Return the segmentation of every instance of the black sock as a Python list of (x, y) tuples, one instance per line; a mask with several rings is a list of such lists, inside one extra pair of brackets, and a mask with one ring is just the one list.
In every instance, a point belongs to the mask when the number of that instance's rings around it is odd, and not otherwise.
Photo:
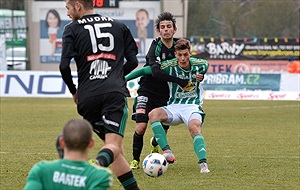
[(154, 147), (158, 145), (157, 141), (156, 141), (155, 137), (153, 137), (152, 144)]
[(109, 149), (107, 148), (105, 148), (101, 150), (98, 154), (97, 158), (96, 158), (100, 166), (107, 167), (112, 163), (114, 159), (114, 155), (112, 151)]
[(121, 183), (125, 190), (139, 190), (139, 186), (138, 188), (137, 183), (135, 177), (133, 175), (132, 171), (130, 171), (122, 175), (117, 177), (118, 179)]
[(63, 158), (64, 156), (64, 150), (61, 146), (59, 141), (60, 137), (64, 136), (61, 134), (59, 135), (58, 136), (56, 140), (56, 149), (58, 153), (59, 157), (59, 158)]
[(145, 135), (140, 135), (135, 132), (133, 136), (133, 153), (132, 153), (134, 161), (135, 160), (140, 161), (140, 156), (142, 151), (143, 145), (143, 136)]
[(206, 163), (206, 159), (202, 159), (198, 161), (198, 164), (202, 163)]

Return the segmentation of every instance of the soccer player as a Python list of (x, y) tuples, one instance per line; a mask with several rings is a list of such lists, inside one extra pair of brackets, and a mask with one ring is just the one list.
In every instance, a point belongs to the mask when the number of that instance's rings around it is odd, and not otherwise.
[[(92, 124), (94, 132), (104, 141), (104, 145), (98, 154), (96, 160), (100, 165), (106, 167), (110, 165), (118, 179), (125, 189), (139, 189), (136, 180), (128, 163), (124, 158), (123, 139), (128, 113), (127, 102), (126, 98), (129, 94), (124, 76), (137, 67), (138, 63), (136, 56), (138, 52), (136, 44), (128, 27), (124, 24), (111, 18), (94, 13), (93, 6), (93, 0), (66, 0), (67, 14), (73, 21), (65, 27), (63, 35), (61, 63), (59, 67), (62, 77), (73, 97), (73, 99), (77, 106), (78, 113), (86, 119)], [(73, 57), (77, 65), (78, 81), (78, 85), (77, 89), (73, 82), (71, 73), (70, 62)], [(124, 64), (124, 58), (128, 61)]]
[(190, 42), (185, 39), (181, 39), (176, 42), (175, 49), (175, 54), (176, 58), (168, 61), (162, 62), (161, 69), (165, 72), (173, 76), (181, 77), (187, 79), (193, 83), (192, 88), (188, 90), (183, 89), (175, 83), (169, 83), (170, 97), (168, 101), (168, 105), (153, 109), (149, 114), (149, 118), (154, 136), (156, 138), (159, 145), (162, 149), (164, 155), (169, 163), (174, 163), (176, 159), (169, 146), (166, 134), (160, 122), (171, 125), (177, 125), (181, 123), (185, 123), (189, 130), (190, 134), (193, 139), (194, 150), (199, 160), (200, 168), (200, 173), (210, 173), (206, 160), (206, 147), (204, 139), (201, 133), (201, 127), (204, 122), (205, 113), (202, 108), (204, 94), (202, 86), (196, 79), (196, 75), (200, 73), (205, 74), (209, 65), (207, 61), (202, 59), (190, 58), (191, 54), (190, 49)]
[(87, 162), (89, 150), (94, 146), (94, 140), (92, 137), (92, 127), (88, 121), (79, 118), (75, 118), (68, 121), (64, 126), (62, 136), (59, 140), (61, 145), (64, 150), (64, 158), (62, 159), (51, 161), (42, 161), (34, 165), (29, 173), (24, 190), (41, 189), (45, 190), (62, 189), (95, 189), (104, 190), (109, 189), (112, 185), (113, 176), (110, 169), (99, 166), (94, 166)]
[[(149, 119), (147, 114), (154, 108), (166, 105), (167, 101), (169, 97), (169, 91), (167, 81), (174, 82), (178, 83), (180, 86), (184, 87), (188, 85), (188, 80), (182, 79), (175, 77), (169, 75), (163, 72), (160, 68), (160, 62), (166, 60), (175, 58), (174, 51), (174, 45), (177, 40), (179, 40), (173, 37), (177, 30), (175, 17), (171, 13), (167, 12), (162, 12), (156, 20), (156, 30), (160, 36), (160, 37), (152, 41), (152, 43), (146, 56), (146, 62), (145, 67), (150, 66), (152, 71), (152, 75), (142, 76), (139, 82), (138, 96), (135, 98), (135, 102), (133, 106), (133, 112), (132, 119), (136, 121), (136, 128), (133, 137), (133, 159), (130, 163), (130, 167), (133, 169), (137, 169), (140, 168), (140, 156), (142, 151), (143, 145), (143, 137), (147, 128), (147, 124)], [(159, 147), (155, 139), (151, 138), (150, 142), (151, 146), (151, 152), (159, 152)], [(203, 75), (199, 75), (197, 80), (203, 80)], [(163, 125), (165, 130), (168, 130), (169, 126)]]

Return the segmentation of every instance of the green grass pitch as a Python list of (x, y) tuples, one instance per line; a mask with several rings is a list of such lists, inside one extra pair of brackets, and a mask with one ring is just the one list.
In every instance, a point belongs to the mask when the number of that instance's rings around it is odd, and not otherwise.
[[(185, 125), (171, 126), (168, 135), (170, 145), (177, 159), (173, 165), (169, 165), (167, 173), (158, 178), (151, 178), (145, 175), (142, 170), (134, 170), (134, 174), (141, 189), (148, 190), (153, 189), (166, 190), (231, 189), (254, 189), (298, 189), (300, 172), (299, 138), (300, 118), (300, 101), (219, 101), (205, 100), (203, 108), (207, 114), (203, 128), (203, 134), (206, 141), (208, 162), (211, 173), (207, 174), (200, 174), (196, 156), (193, 150), (192, 140)], [(80, 117), (77, 113), (76, 107), (71, 98), (62, 99), (48, 98), (1, 98), (1, 129), (0, 133), (1, 137), (1, 176), (0, 189), (7, 190), (23, 189), (28, 172), (35, 163), (41, 160), (48, 160), (57, 159), (55, 147), (55, 140), (65, 122), (71, 118)], [(128, 118), (124, 141), (125, 155), (129, 162), (132, 158), (131, 153), (132, 137), (136, 124)], [(149, 126), (144, 137), (144, 148), (142, 154), (142, 160), (150, 151), (149, 140), (153, 133)], [(96, 144), (90, 155), (92, 159), (103, 144), (94, 134)], [(122, 189), (116, 178), (112, 190)], [(130, 115), (133, 101), (128, 99)]]

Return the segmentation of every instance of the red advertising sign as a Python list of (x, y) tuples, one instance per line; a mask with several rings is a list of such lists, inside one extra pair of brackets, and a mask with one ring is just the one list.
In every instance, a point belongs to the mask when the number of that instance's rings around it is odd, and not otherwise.
[(300, 52), (299, 38), (294, 39), (280, 38), (261, 38), (259, 39), (255, 38), (251, 39), (247, 38), (234, 38), (230, 39), (220, 38), (208, 38), (190, 37), (189, 40), (191, 41), (192, 51), (193, 56), (205, 59), (224, 60), (287, 60), (290, 58), (297, 60), (299, 60)]
[(288, 60), (284, 61), (285, 60), (208, 60), (210, 64), (208, 71), (208, 72), (215, 73), (284, 73), (288, 72), (287, 69)]

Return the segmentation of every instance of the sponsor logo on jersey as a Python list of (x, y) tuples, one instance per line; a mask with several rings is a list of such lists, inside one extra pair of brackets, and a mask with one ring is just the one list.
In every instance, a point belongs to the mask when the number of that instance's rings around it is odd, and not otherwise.
[(89, 73), (91, 74), (90, 79), (91, 80), (100, 79), (104, 79), (108, 77), (108, 73), (111, 69), (111, 67), (109, 66), (107, 61), (103, 60), (96, 60), (91, 63), (91, 64)]
[(182, 92), (177, 92), (175, 95), (175, 97), (180, 99), (185, 98), (193, 98), (197, 97), (197, 95), (196, 90), (192, 90), (194, 91)]
[(103, 59), (107, 59), (116, 60), (116, 55), (108, 53), (101, 53), (99, 54), (95, 54), (87, 56), (87, 61), (92, 61), (103, 58)]

